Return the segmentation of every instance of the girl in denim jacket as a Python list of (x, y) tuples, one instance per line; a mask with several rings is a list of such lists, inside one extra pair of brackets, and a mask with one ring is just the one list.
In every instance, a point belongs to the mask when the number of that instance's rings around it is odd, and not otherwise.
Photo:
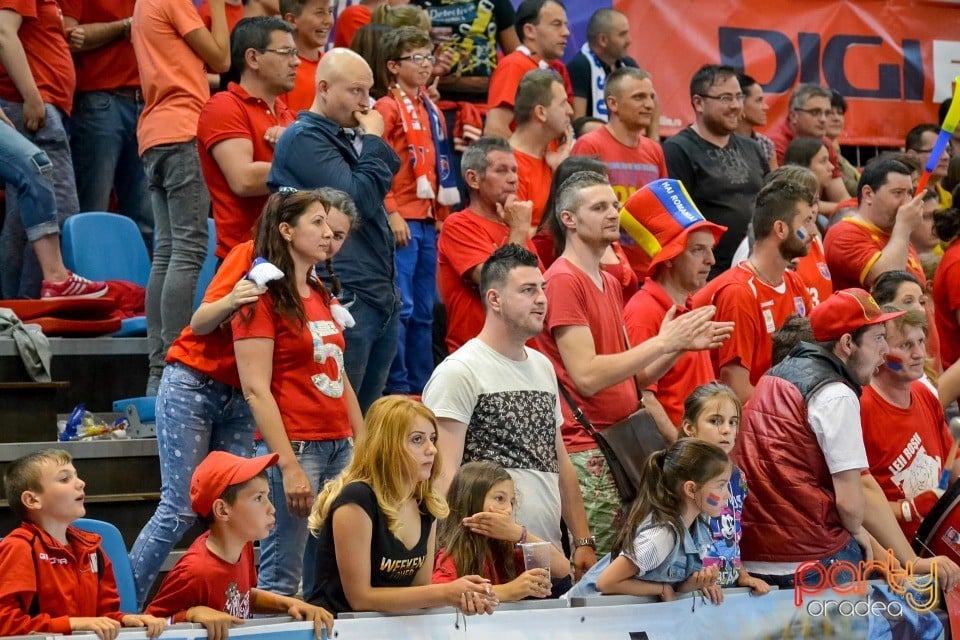
[(716, 604), (723, 598), (716, 582), (719, 574), (716, 567), (704, 568), (701, 556), (712, 540), (707, 519), (719, 516), (728, 498), (732, 464), (726, 453), (718, 447), (698, 439), (681, 439), (665, 450), (652, 454), (647, 461), (643, 474), (643, 484), (629, 514), (626, 525), (620, 531), (614, 545), (609, 564), (597, 577), (596, 586), (600, 593), (659, 597), (665, 601), (676, 599), (674, 594), (700, 590)]

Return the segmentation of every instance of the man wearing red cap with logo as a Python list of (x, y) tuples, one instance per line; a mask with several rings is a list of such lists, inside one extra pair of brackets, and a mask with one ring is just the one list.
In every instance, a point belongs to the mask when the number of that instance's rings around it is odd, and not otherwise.
[(213, 451), (199, 464), (193, 475), (190, 488), (191, 508), (210, 526), (209, 530), (198, 537), (164, 580), (156, 596), (147, 609), (150, 614), (168, 618), (171, 623), (191, 622), (203, 625), (210, 638), (226, 638), (230, 627), (257, 613), (285, 613), (299, 620), (314, 621), (316, 637), (320, 639), (324, 628), (332, 633), (333, 616), (324, 609), (291, 597), (271, 593), (256, 588), (257, 578), (253, 554), (253, 541), (264, 538), (275, 523), (275, 510), (270, 502), (266, 469), (276, 464), (279, 456), (275, 453), (253, 458), (243, 458), (224, 451)]
[[(862, 386), (868, 384), (887, 354), (885, 322), (904, 313), (883, 313), (871, 296), (861, 288), (838, 291), (811, 311), (810, 320), (815, 343), (800, 342), (786, 359), (760, 378), (750, 402), (744, 408), (740, 432), (738, 461), (753, 494), (743, 507), (742, 565), (754, 576), (787, 589), (797, 581), (814, 582), (823, 574), (816, 569), (797, 572), (801, 562), (816, 561), (827, 568), (839, 559), (856, 563), (872, 555), (872, 539), (863, 527), (865, 500), (860, 475), (868, 466), (861, 428), (859, 398)], [(849, 572), (839, 571), (833, 576), (835, 585), (853, 579)]]
[[(674, 320), (674, 310), (667, 312), (658, 335), (631, 349), (625, 338), (621, 286), (613, 276), (601, 269), (601, 259), (610, 243), (619, 239), (620, 225), (617, 196), (606, 177), (592, 172), (578, 172), (565, 181), (558, 192), (556, 209), (566, 238), (563, 252), (545, 273), (547, 304), (545, 331), (537, 337), (537, 347), (552, 361), (560, 383), (596, 429), (601, 430), (632, 414), (639, 407), (638, 381), (645, 385), (659, 378), (684, 351), (714, 348), (729, 336), (731, 324), (710, 322), (715, 310), (711, 307), (697, 309)], [(591, 498), (585, 502), (590, 530), (596, 535), (598, 556), (609, 551), (616, 533), (621, 502), (609, 471), (595, 441), (574, 417), (569, 402), (562, 402), (564, 421), (561, 433), (579, 479), (582, 494)], [(681, 194), (664, 186), (664, 196), (678, 208), (685, 202)]]
[[(650, 257), (649, 275), (639, 291), (627, 303), (624, 312), (624, 321), (631, 344), (640, 344), (658, 335), (665, 315), (672, 308), (679, 314), (691, 311), (690, 297), (704, 286), (714, 261), (713, 250), (726, 228), (705, 220), (681, 183), (675, 180), (657, 180), (643, 187), (629, 198), (620, 213), (622, 232), (647, 241), (636, 245)], [(644, 404), (656, 421), (663, 436), (669, 442), (676, 440), (686, 398), (693, 389), (716, 378), (708, 351), (689, 351), (682, 354), (665, 374), (643, 391)], [(683, 207), (675, 205), (673, 195), (680, 197)]]
[(730, 386), (744, 404), (749, 399), (759, 378), (770, 368), (773, 348), (772, 334), (779, 329), (790, 315), (806, 316), (813, 307), (808, 290), (800, 277), (788, 268), (789, 261), (807, 254), (815, 229), (812, 193), (799, 185), (783, 181), (773, 181), (762, 188), (756, 199), (753, 218), (753, 224), (756, 241), (747, 260), (740, 263), (713, 280), (693, 297), (694, 306), (716, 305), (716, 320), (733, 321), (735, 326), (731, 339), (711, 354), (715, 370), (721, 381)]

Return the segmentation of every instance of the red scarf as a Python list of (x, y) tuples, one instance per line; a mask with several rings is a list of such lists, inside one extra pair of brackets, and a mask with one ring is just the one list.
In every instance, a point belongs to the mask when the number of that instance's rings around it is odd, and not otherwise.
[[(416, 179), (417, 197), (421, 199), (433, 200), (437, 197), (429, 178), (429, 165), (427, 161), (427, 153), (428, 145), (432, 145), (432, 135), (419, 118), (418, 110), (408, 94), (396, 84), (390, 86), (390, 93), (400, 106), (399, 110), (404, 134), (409, 149), (411, 162)], [(420, 88), (418, 92), (419, 99), (425, 101), (429, 100), (424, 90)]]

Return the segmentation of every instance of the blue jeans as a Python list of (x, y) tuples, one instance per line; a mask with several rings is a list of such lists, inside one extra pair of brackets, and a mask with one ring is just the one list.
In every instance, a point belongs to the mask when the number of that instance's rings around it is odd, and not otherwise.
[(366, 413), (369, 406), (383, 394), (389, 371), (396, 352), (399, 326), (399, 304), (387, 309), (375, 307), (356, 297), (345, 289), (339, 300), (351, 311), (356, 323), (355, 327), (344, 330), (345, 345), (344, 356), (344, 366), (349, 380), (358, 398), (358, 402), (362, 412)]
[[(26, 131), (23, 118), (23, 104), (0, 99), (0, 106), (21, 134), (43, 151), (52, 165), (52, 169), (46, 174), (53, 189), (56, 202), (56, 216), (58, 227), (71, 215), (79, 211), (70, 149), (63, 113), (51, 104), (45, 104), (46, 124), (34, 134)], [(32, 247), (29, 243), (26, 228), (31, 226), (31, 221), (22, 219), (19, 202), (14, 190), (9, 190), (7, 198), (7, 212), (0, 238), (0, 299), (39, 298), (42, 280), (42, 271)]]
[(143, 234), (153, 234), (153, 215), (144, 169), (139, 157), (136, 133), (137, 122), (143, 107), (143, 103), (107, 90), (76, 94), (71, 120), (71, 145), (80, 211), (108, 211), (111, 190), (115, 188), (119, 212), (135, 221)]
[(224, 450), (239, 456), (249, 457), (253, 450), (254, 420), (240, 389), (218, 382), (193, 368), (173, 361), (164, 370), (157, 397), (156, 426), (162, 482), (160, 502), (154, 515), (141, 531), (130, 552), (138, 601), (142, 605), (166, 557), (197, 518), (191, 508), (190, 483), (194, 470), (211, 450)]
[(43, 151), (18, 132), (4, 125), (0, 125), (0, 180), (12, 187), (8, 193), (8, 197), (15, 191), (22, 222), (28, 241), (34, 241), (46, 236), (59, 233), (56, 215), (57, 211), (54, 191), (49, 182), (49, 175), (53, 168), (49, 159)]
[[(306, 519), (292, 515), (287, 508), (281, 471), (275, 466), (268, 469), (270, 488), (270, 498), (276, 510), (276, 525), (260, 544), (261, 551), (258, 581), (258, 588), (274, 593), (292, 596), (298, 592), (302, 572), (306, 582), (315, 583), (315, 565), (304, 566), (304, 555), (308, 534)], [(323, 441), (291, 442), (300, 465), (307, 476), (315, 493), (322, 489), (325, 483), (340, 474), (350, 461), (353, 449), (350, 438)], [(264, 441), (257, 441), (256, 455), (266, 455), (271, 452)]]
[(146, 295), (147, 336), (149, 355), (149, 375), (146, 395), (154, 395), (159, 384), (168, 348), (188, 323), (192, 314), (196, 284), (201, 266), (206, 258), (210, 199), (201, 171), (196, 139), (185, 142), (154, 146), (142, 155), (150, 191), (155, 223), (155, 249)]
[(411, 236), (407, 246), (396, 248), (397, 285), (401, 293), (401, 307), (396, 355), (391, 366), (386, 387), (388, 393), (421, 394), (434, 369), (432, 346), (433, 307), (437, 296), (437, 233), (432, 220), (408, 220)]
[[(852, 536), (847, 544), (838, 552), (817, 562), (824, 569), (828, 569), (837, 562), (846, 561), (856, 565), (864, 559), (862, 549)], [(785, 575), (768, 575), (752, 573), (753, 576), (764, 580), (769, 584), (777, 586), (781, 589), (793, 589), (796, 583), (796, 575), (793, 573)], [(800, 580), (805, 584), (814, 586), (819, 582), (822, 575), (820, 571), (813, 569), (804, 573)], [(850, 582), (856, 577), (848, 571), (844, 570), (835, 572), (833, 586)]]

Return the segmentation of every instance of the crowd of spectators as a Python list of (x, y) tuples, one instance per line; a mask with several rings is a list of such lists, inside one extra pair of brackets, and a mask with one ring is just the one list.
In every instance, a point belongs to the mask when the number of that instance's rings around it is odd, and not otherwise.
[[(724, 586), (743, 585), (758, 593), (816, 579), (801, 563), (831, 564), (892, 554), (923, 574), (935, 564), (945, 590), (960, 582), (960, 567), (947, 557), (917, 558), (909, 542), (960, 467), (946, 422), (960, 391), (960, 214), (953, 206), (960, 146), (948, 144), (922, 192), (916, 188), (941, 128), (933, 122), (911, 126), (902, 152), (884, 153), (857, 168), (838, 152), (848, 106), (840, 94), (815, 83), (794, 88), (785, 120), (768, 123), (762, 85), (731, 67), (704, 63), (688, 81), (692, 124), (660, 143), (657, 85), (677, 78), (654, 78), (628, 55), (632, 27), (622, 12), (600, 8), (587, 24), (587, 41), (567, 66), (561, 60), (570, 32), (561, 0), (485, 0), (360, 2), (335, 16), (329, 0), (125, 0), (0, 0), (0, 177), (8, 184), (0, 257), (0, 294), (5, 298), (73, 299), (109, 295), (109, 286), (68, 272), (59, 253), (58, 228), (77, 211), (116, 209), (136, 222), (153, 249), (146, 304), (150, 396), (157, 396), (157, 434), (165, 483), (160, 506), (130, 553), (142, 607), (165, 557), (198, 515), (211, 529), (169, 579), (185, 585), (216, 559), (242, 568), (242, 593), (170, 598), (167, 582), (146, 613), (120, 613), (110, 583), (96, 596), (56, 604), (41, 588), (0, 586), (0, 631), (13, 633), (89, 629), (109, 640), (121, 624), (161, 632), (163, 619), (197, 621), (215, 630), (257, 611), (287, 611), (329, 627), (331, 612), (454, 606), (468, 614), (492, 612), (499, 600), (590, 592), (660, 596), (698, 589), (719, 605)], [(8, 497), (26, 524), (0, 545), (0, 567), (19, 572), (17, 548), (96, 563), (98, 541), (75, 530), (57, 500), (82, 501), (82, 484), (68, 458), (55, 451), (13, 466), (5, 479)], [(645, 406), (668, 448), (647, 459), (635, 502), (625, 503), (592, 430), (615, 427)], [(550, 542), (554, 571), (522, 571), (512, 543)], [(213, 215), (218, 271), (197, 310), (193, 300)], [(278, 278), (255, 284), (246, 277), (255, 257), (279, 267)], [(259, 574), (250, 566), (249, 545), (262, 538)], [(435, 341), (437, 306), (447, 319)], [(434, 341), (446, 358), (435, 366)]]

